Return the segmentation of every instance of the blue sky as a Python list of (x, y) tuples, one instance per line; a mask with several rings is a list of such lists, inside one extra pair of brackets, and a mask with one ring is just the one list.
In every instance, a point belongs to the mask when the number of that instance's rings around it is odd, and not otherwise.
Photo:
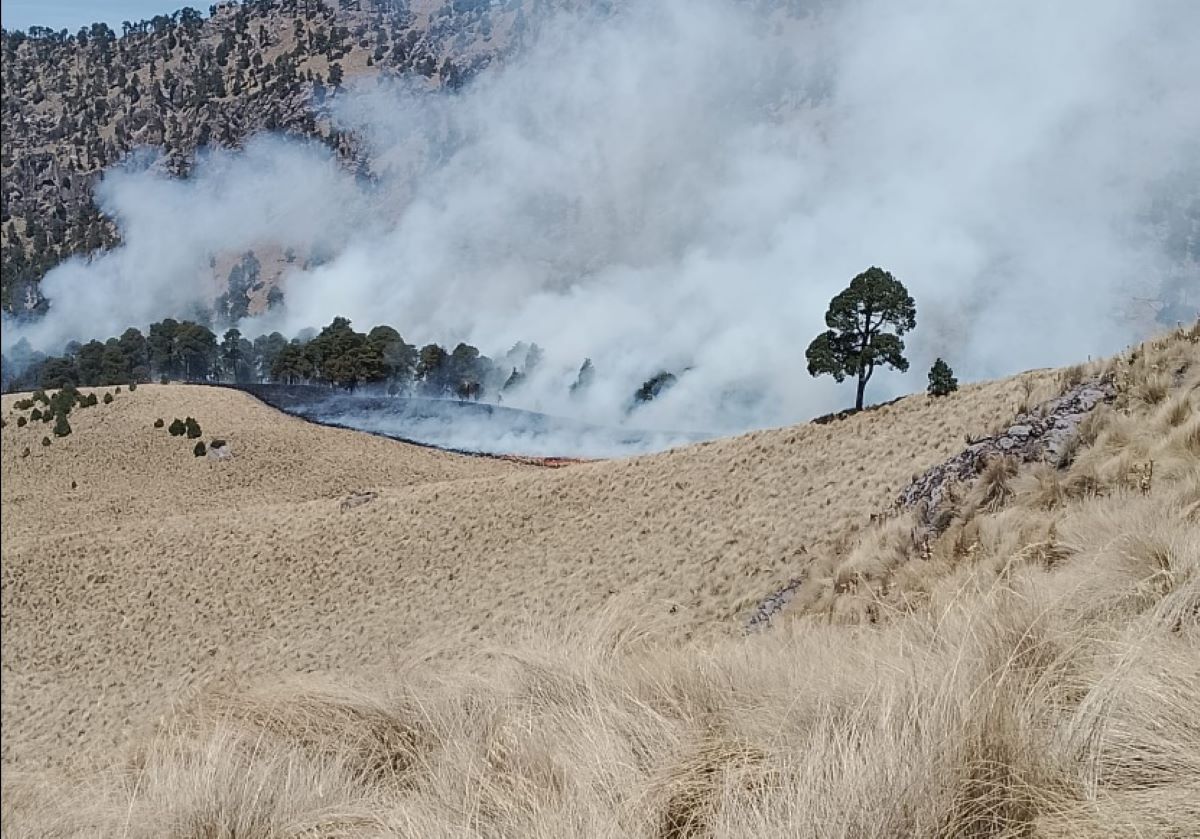
[(208, 7), (214, 0), (106, 0), (4, 0), (0, 9), (0, 20), (6, 29), (27, 29), (31, 26), (45, 26), (55, 30), (66, 28), (72, 33), (96, 21), (106, 22), (119, 36), (122, 22), (148, 19), (157, 14), (168, 14), (189, 5), (207, 15)]

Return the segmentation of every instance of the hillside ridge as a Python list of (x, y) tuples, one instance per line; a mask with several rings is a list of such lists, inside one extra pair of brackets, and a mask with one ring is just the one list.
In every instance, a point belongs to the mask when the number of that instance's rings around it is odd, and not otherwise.
[[(16, 834), (185, 836), (306, 830), (317, 835), (441, 835), (485, 827), (490, 835), (569, 835), (700, 836), (935, 835), (1144, 835), (1153, 828), (1181, 834), (1196, 820), (1200, 698), (1200, 323), (1095, 364), (970, 385), (947, 397), (914, 396), (834, 422), (760, 431), (638, 458), (549, 470), (461, 457), (300, 422), (226, 388), (148, 385), (71, 414), (74, 433), (25, 458), (17, 451), (42, 429), (15, 425), (14, 397), (3, 397), (3, 741), (5, 826)], [(1094, 380), (1112, 381), (1117, 393), (1079, 422), (1071, 457), (1055, 463), (996, 459), (947, 494), (946, 524), (927, 545), (914, 537), (921, 509), (872, 516), (929, 469)], [(184, 412), (229, 441), (234, 457), (211, 462), (152, 424), (155, 416)], [(765, 633), (743, 634), (740, 623), (766, 592), (799, 575), (804, 581)], [(63, 532), (60, 522), (106, 519), (104, 533)]]
[[(574, 3), (539, 3), (527, 11), (525, 2), (439, 2), (435, 0), (250, 0), (244, 3), (218, 3), (205, 16), (190, 7), (123, 25), (120, 35), (101, 22), (72, 32), (35, 27), (0, 34), (3, 63), (0, 114), (6, 128), (0, 197), (0, 308), (24, 316), (45, 311), (38, 281), (47, 271), (71, 255), (89, 256), (118, 245), (120, 232), (95, 204), (94, 190), (104, 171), (140, 149), (156, 150), (163, 173), (186, 178), (201, 148), (237, 148), (260, 131), (310, 140), (326, 145), (350, 171), (371, 178), (371, 158), (359, 137), (336, 126), (331, 116), (334, 103), (357, 78), (402, 78), (435, 90), (456, 88), (529, 37), (547, 13)], [(285, 264), (272, 259), (271, 243), (264, 243), (264, 282), (272, 283)], [(222, 281), (240, 255), (214, 254), (214, 277)]]

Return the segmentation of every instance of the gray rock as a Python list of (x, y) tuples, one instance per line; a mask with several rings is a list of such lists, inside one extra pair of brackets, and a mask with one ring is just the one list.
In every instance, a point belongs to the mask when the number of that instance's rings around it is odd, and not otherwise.
[[(1025, 463), (1046, 460), (1057, 465), (1063, 452), (1067, 451), (1080, 423), (1099, 404), (1116, 398), (1116, 386), (1109, 381), (1093, 380), (1076, 386), (1062, 395), (1043, 404), (1038, 411), (1020, 415), (1015, 423), (1003, 433), (974, 442), (954, 457), (932, 467), (912, 480), (894, 501), (893, 510), (916, 509), (918, 522), (913, 538), (918, 541), (936, 536), (951, 517), (943, 514), (950, 497), (949, 486), (974, 480), (991, 459), (998, 456), (1016, 457)], [(768, 627), (772, 619), (792, 601), (804, 578), (798, 576), (759, 602), (744, 626), (747, 631), (759, 631)]]

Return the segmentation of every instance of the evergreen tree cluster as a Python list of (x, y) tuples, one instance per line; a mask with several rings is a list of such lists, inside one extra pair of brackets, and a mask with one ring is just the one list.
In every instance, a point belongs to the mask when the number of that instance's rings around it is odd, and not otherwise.
[[(365, 333), (354, 330), (349, 319), (339, 317), (317, 332), (289, 340), (277, 331), (250, 340), (233, 327), (219, 338), (206, 324), (168, 318), (150, 325), (147, 335), (132, 327), (107, 341), (71, 342), (62, 355), (46, 357), (32, 351), (24, 338), (3, 361), (5, 390), (106, 385), (160, 379), (198, 382), (308, 384), (354, 390), (360, 387), (376, 387), (389, 393), (477, 400), (517, 389), (542, 361), (542, 350), (535, 344), (518, 343), (501, 358), (493, 360), (469, 344), (460, 343), (450, 350), (433, 343), (417, 349), (392, 326), (380, 325)], [(593, 376), (590, 360), (586, 362), (572, 391), (585, 389)]]
[[(320, 331), (308, 329), (290, 340), (278, 331), (247, 340), (236, 327), (227, 329), (220, 338), (204, 323), (168, 318), (150, 325), (147, 335), (133, 327), (106, 341), (70, 342), (62, 355), (48, 357), (32, 350), (25, 338), (18, 342), (10, 355), (0, 355), (3, 391), (128, 384), (132, 391), (140, 382), (177, 380), (198, 383), (313, 385), (350, 390), (369, 388), (396, 395), (495, 401), (519, 393), (542, 363), (545, 353), (536, 343), (519, 342), (502, 355), (492, 359), (470, 344), (459, 343), (451, 350), (433, 342), (420, 347), (407, 342), (393, 326), (379, 325), (364, 333), (354, 330), (348, 318), (336, 317)], [(676, 374), (662, 369), (631, 392), (627, 410), (660, 397), (679, 380)], [(594, 382), (597, 371), (590, 357), (584, 360), (567, 392), (572, 399), (582, 399)]]

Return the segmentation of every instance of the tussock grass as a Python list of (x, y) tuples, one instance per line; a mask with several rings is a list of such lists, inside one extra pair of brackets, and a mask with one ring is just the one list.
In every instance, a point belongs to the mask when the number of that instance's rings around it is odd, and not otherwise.
[[(1096, 414), (1070, 466), (1000, 464), (963, 492), (949, 528), (932, 544), (918, 544), (909, 515), (886, 517), (813, 559), (787, 619), (766, 634), (686, 643), (620, 602), (563, 624), (528, 627), (521, 641), (479, 650), (452, 664), (414, 655), (394, 666), (387, 678), (313, 676), (185, 701), (164, 719), (150, 740), (69, 797), (53, 784), (22, 784), (4, 799), (4, 836), (253, 837), (645, 837), (649, 839), (908, 836), (980, 837), (1186, 836), (1200, 823), (1200, 420), (1197, 416), (1196, 344), (1179, 334), (1113, 366), (1125, 380), (1117, 410)], [(1154, 402), (1141, 397), (1139, 375), (1168, 369), (1169, 391)], [(1149, 486), (1135, 476), (1151, 460), (1155, 465)]]
[[(1200, 815), (1200, 541), (1172, 504), (1167, 510), (1140, 496), (1131, 507), (1101, 498), (1062, 525), (1072, 557), (1050, 569), (1028, 563), (1001, 577), (964, 569), (936, 585), (926, 605), (868, 629), (801, 619), (767, 635), (681, 649), (664, 643), (652, 626), (633, 633), (618, 610), (564, 638), (531, 634), (525, 645), (495, 651), (457, 668), (399, 673), (390, 684), (295, 684), (180, 709), (115, 785), (93, 793), (76, 825), (58, 822), (59, 835), (85, 835), (96, 824), (108, 836), (639, 836), (652, 837), (1185, 835)], [(14, 826), (52, 810), (8, 811), (8, 836), (36, 835)]]

